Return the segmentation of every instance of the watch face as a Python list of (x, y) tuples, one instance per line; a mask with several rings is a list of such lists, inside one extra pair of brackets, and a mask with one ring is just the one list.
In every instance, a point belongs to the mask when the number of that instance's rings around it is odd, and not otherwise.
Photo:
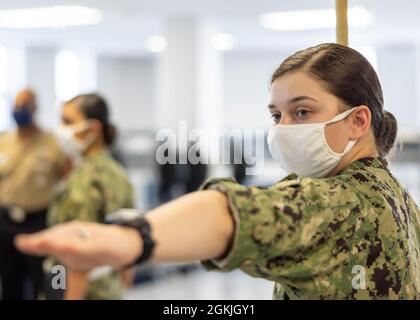
[(113, 212), (106, 215), (105, 219), (105, 223), (112, 224), (120, 224), (126, 222), (132, 221), (139, 218), (143, 216), (144, 214), (139, 211), (135, 209), (120, 209), (118, 210)]

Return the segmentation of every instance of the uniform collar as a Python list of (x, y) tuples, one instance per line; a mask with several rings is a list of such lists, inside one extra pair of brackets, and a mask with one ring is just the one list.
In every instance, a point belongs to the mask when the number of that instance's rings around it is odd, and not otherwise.
[(345, 174), (353, 171), (367, 168), (371, 167), (372, 168), (378, 168), (388, 170), (388, 163), (386, 159), (382, 157), (367, 157), (355, 161), (348, 166), (342, 171), (337, 175), (340, 175)]
[[(346, 168), (336, 175), (329, 178), (333, 178), (341, 175), (346, 174), (353, 172), (357, 170), (368, 168), (379, 168), (383, 169), (388, 170), (388, 163), (386, 159), (381, 157), (367, 157), (355, 161), (348, 166)], [(297, 179), (299, 178), (296, 174), (292, 173), (294, 174), (290, 174), (280, 181), (285, 181)], [(323, 178), (326, 179), (328, 178)]]
[(99, 151), (92, 154), (86, 157), (85, 160), (90, 161), (99, 158), (110, 157), (110, 152), (107, 150), (102, 150), (104, 151)]

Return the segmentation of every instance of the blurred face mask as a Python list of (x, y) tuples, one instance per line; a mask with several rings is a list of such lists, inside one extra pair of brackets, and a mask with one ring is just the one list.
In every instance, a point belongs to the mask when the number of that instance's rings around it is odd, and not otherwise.
[(26, 107), (22, 107), (14, 110), (12, 115), (16, 124), (19, 128), (23, 128), (27, 127), (32, 124), (33, 120), (33, 113), (30, 111)]
[(92, 127), (92, 124), (89, 120), (84, 122), (71, 125), (61, 126), (56, 132), (57, 137), (64, 152), (71, 157), (76, 159), (81, 157), (81, 156), (95, 140), (95, 137), (92, 133), (82, 140), (76, 137), (76, 133), (84, 132)]
[(340, 114), (329, 121), (322, 123), (314, 123), (290, 125), (277, 125), (270, 128), (267, 140), (270, 152), (274, 158), (288, 174), (295, 173), (301, 177), (323, 178), (327, 176), (338, 164), (344, 155), (348, 153), (358, 140), (350, 141), (342, 153), (337, 153), (332, 150), (327, 142), (325, 134), (325, 129), (328, 124), (334, 123), (342, 120), (346, 118), (357, 109), (356, 107)]

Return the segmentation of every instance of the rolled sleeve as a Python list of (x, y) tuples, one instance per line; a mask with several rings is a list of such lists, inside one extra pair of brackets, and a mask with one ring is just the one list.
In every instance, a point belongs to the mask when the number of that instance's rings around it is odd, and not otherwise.
[[(333, 179), (314, 179), (308, 178), (300, 179), (293, 174), (269, 188), (242, 186), (232, 179), (211, 179), (202, 186), (201, 190), (217, 190), (226, 195), (230, 212), (234, 220), (235, 225), (234, 234), (231, 246), (224, 257), (200, 262), (206, 270), (227, 271), (239, 268), (251, 276), (264, 278), (276, 281), (285, 277), (297, 277), (308, 276), (316, 272), (320, 272), (331, 267), (330, 253), (335, 241), (339, 241), (341, 234), (351, 234), (351, 225), (345, 222), (352, 210), (359, 205), (359, 200), (352, 189), (346, 187), (340, 182)], [(316, 256), (321, 245), (322, 259)]]
[(229, 271), (241, 267), (242, 264), (247, 263), (255, 259), (258, 252), (257, 246), (252, 238), (255, 222), (253, 219), (252, 213), (256, 210), (254, 201), (253, 192), (251, 188), (240, 185), (233, 179), (211, 179), (202, 186), (201, 190), (216, 190), (225, 194), (228, 200), (229, 210), (234, 220), (235, 227), (233, 241), (228, 252), (224, 257), (217, 259), (202, 261), (203, 267), (207, 270)]

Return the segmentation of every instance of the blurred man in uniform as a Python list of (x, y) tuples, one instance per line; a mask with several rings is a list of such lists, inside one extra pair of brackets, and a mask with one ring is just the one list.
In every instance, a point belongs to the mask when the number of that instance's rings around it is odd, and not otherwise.
[[(41, 130), (34, 121), (34, 115), (37, 109), (35, 92), (28, 90), (23, 90), (17, 94), (13, 111), (13, 116), (18, 129), (0, 136), (0, 273), (2, 298), (7, 300), (36, 299), (42, 291), (43, 283), (42, 258), (35, 258), (21, 254), (13, 246), (13, 237), (20, 232), (36, 232), (46, 227), (46, 212), (50, 202), (54, 186), (70, 170), (70, 163), (60, 149), (54, 136)], [(28, 283), (33, 287), (25, 291)]]

